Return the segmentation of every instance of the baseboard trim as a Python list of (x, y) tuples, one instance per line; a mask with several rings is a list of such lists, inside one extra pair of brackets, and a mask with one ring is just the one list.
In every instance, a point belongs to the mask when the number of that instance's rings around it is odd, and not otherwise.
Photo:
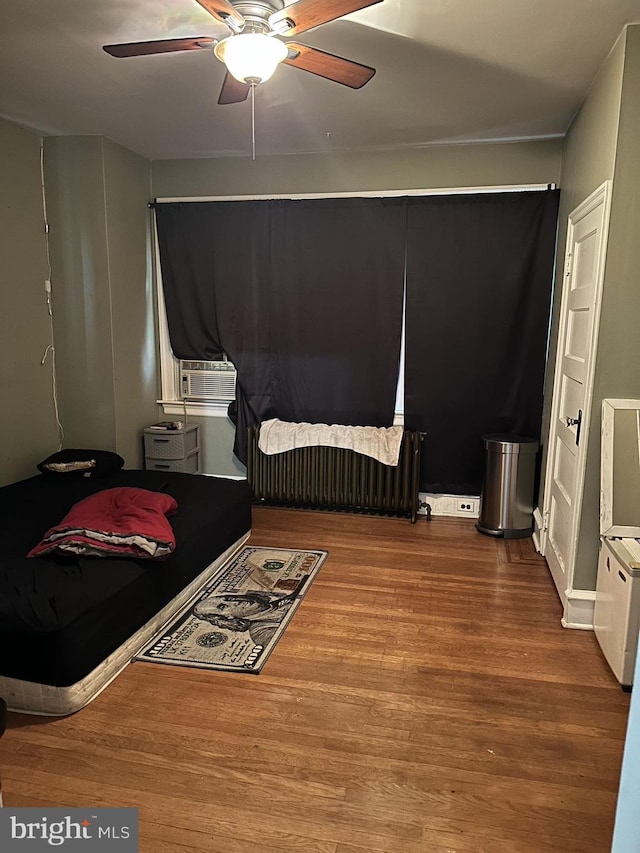
[(593, 618), (596, 594), (594, 590), (578, 590), (568, 589), (566, 593), (564, 614), (561, 623), (566, 628), (585, 630), (593, 630)]

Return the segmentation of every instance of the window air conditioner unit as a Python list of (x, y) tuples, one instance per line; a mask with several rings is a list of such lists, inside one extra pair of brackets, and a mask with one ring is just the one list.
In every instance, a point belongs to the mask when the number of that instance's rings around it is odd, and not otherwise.
[(233, 364), (227, 360), (217, 361), (186, 361), (180, 360), (180, 390), (182, 399), (195, 400), (211, 400), (228, 402), (235, 401), (236, 370)]

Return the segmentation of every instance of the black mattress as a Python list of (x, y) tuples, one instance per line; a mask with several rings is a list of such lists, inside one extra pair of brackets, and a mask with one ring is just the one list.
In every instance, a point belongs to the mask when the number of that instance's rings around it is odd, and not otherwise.
[[(225, 550), (251, 529), (251, 496), (247, 482), (191, 474), (132, 470), (121, 470), (106, 477), (94, 478), (43, 474), (0, 488), (0, 675), (58, 687), (68, 687), (85, 677), (173, 598)], [(65, 556), (25, 557), (49, 528), (59, 523), (74, 503), (100, 490), (128, 485), (168, 493), (176, 499), (179, 509), (170, 519), (176, 538), (176, 550), (165, 560)]]

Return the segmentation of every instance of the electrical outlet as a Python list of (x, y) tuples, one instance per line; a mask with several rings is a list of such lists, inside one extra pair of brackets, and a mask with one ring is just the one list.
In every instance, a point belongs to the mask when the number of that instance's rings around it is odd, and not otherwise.
[(429, 504), (433, 516), (465, 517), (469, 518), (478, 517), (479, 513), (479, 498), (471, 496), (449, 495), (425, 493), (419, 493), (419, 514), (426, 514), (426, 508)]

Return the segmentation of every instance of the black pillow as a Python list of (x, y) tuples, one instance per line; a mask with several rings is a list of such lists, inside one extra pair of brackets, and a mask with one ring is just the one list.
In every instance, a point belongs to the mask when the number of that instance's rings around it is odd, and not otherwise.
[(124, 459), (114, 452), (102, 450), (88, 449), (65, 449), (51, 455), (37, 465), (38, 470), (45, 474), (72, 476), (85, 476), (102, 477), (120, 469), (124, 464)]

